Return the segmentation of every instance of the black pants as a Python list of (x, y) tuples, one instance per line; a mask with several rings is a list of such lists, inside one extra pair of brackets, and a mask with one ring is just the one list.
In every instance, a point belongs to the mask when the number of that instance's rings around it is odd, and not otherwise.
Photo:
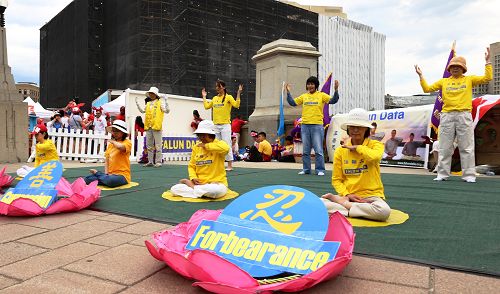
[(262, 154), (258, 151), (257, 147), (253, 146), (252, 146), (249, 151), (249, 155), (247, 161), (252, 162), (262, 162), (263, 160)]

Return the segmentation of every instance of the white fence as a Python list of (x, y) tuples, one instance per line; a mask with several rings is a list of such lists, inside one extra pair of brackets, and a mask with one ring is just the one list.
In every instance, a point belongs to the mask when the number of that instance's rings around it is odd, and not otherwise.
[[(104, 160), (104, 156), (106, 140), (111, 138), (111, 134), (96, 134), (92, 131), (70, 130), (63, 128), (56, 129), (51, 127), (48, 131), (49, 138), (53, 141), (60, 158), (64, 160)], [(32, 150), (32, 154), (29, 159), (34, 158), (36, 140), (33, 135)]]
[[(163, 159), (165, 161), (190, 161), (191, 151), (186, 152), (170, 152), (162, 153)], [(145, 138), (146, 134), (144, 133), (137, 133), (137, 152), (136, 157), (138, 162), (142, 156), (142, 152), (145, 151), (146, 153), (145, 142), (146, 142)], [(163, 132), (163, 137), (175, 138), (177, 137), (179, 138), (194, 137), (192, 134), (188, 135), (173, 134)], [(135, 144), (135, 142), (132, 143)]]
[[(75, 130), (73, 129), (69, 131), (65, 128), (56, 129), (51, 127), (48, 131), (49, 138), (54, 142), (57, 152), (62, 160), (74, 160), (78, 161), (91, 160), (104, 160), (104, 154), (106, 147), (106, 140), (111, 139), (111, 134), (95, 134), (92, 130), (87, 131)], [(137, 141), (132, 139), (132, 153), (130, 157), (131, 161), (139, 161), (142, 157), (143, 151), (145, 151), (145, 133), (137, 133)], [(190, 160), (191, 152), (171, 152), (163, 153), (163, 161), (186, 161)], [(178, 138), (195, 137), (191, 135), (186, 135), (163, 133), (163, 137)], [(32, 153), (28, 162), (34, 161), (36, 140), (33, 135), (32, 149)], [(132, 130), (132, 138), (136, 135)], [(137, 143), (137, 149), (134, 147)], [(133, 153), (135, 149), (137, 152)]]

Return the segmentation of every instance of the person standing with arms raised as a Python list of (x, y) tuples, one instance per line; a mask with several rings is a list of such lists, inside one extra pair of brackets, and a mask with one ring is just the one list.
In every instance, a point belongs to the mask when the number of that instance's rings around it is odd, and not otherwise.
[(302, 105), (302, 115), (301, 138), (303, 145), (303, 152), (302, 156), (303, 162), (303, 169), (298, 175), (311, 174), (311, 146), (314, 150), (316, 159), (315, 164), (315, 169), (318, 176), (324, 176), (325, 166), (323, 151), (324, 132), (323, 123), (323, 108), (325, 103), (334, 104), (338, 102), (339, 98), (338, 90), (339, 82), (335, 79), (334, 88), (334, 94), (330, 97), (328, 94), (318, 91), (319, 85), (319, 81), (317, 77), (311, 76), (306, 80), (306, 88), (307, 92), (294, 99), (290, 93), (291, 87), (288, 83), (285, 85), (287, 93), (287, 102), (292, 106)]
[(152, 100), (147, 102), (144, 110), (139, 104), (139, 103), (136, 97), (136, 104), (138, 109), (141, 113), (145, 113), (145, 118), (144, 129), (146, 132), (146, 140), (148, 155), (148, 162), (144, 166), (146, 167), (151, 166), (158, 167), (162, 167), (162, 129), (164, 114), (170, 112), (169, 106), (165, 97), (160, 99), (158, 87), (152, 87), (146, 92), (146, 96)]
[[(225, 142), (230, 146), (232, 145), (231, 138), (231, 113), (232, 107), (239, 108), (241, 101), (241, 93), (243, 90), (243, 85), (240, 84), (237, 93), (236, 101), (231, 95), (227, 93), (225, 82), (217, 79), (215, 87), (218, 96), (214, 96), (211, 101), (206, 99), (207, 93), (204, 87), (202, 90), (202, 95), (205, 109), (213, 109), (213, 120), (215, 127), (215, 132), (216, 138)], [(228, 163), (226, 170), (231, 172), (232, 168), (233, 155), (230, 147), (228, 154), (227, 152), (225, 159)]]
[(452, 155), (455, 149), (453, 145), (456, 138), (460, 154), (460, 159), (463, 173), (462, 178), (465, 182), (472, 183), (476, 183), (474, 134), (474, 130), (471, 112), (472, 110), (472, 88), (478, 85), (489, 82), (492, 78), (492, 66), (490, 62), (490, 50), (488, 46), (485, 53), (485, 72), (484, 76), (463, 76), (467, 71), (466, 61), (464, 57), (458, 56), (452, 58), (447, 67), (447, 71), (452, 75), (447, 78), (443, 78), (429, 86), (423, 76), (421, 69), (415, 64), (416, 73), (419, 75), (421, 87), (425, 93), (441, 90), (442, 92), (443, 107), (440, 115), (439, 134), (439, 154), (436, 181), (443, 181), (448, 179), (450, 175)]

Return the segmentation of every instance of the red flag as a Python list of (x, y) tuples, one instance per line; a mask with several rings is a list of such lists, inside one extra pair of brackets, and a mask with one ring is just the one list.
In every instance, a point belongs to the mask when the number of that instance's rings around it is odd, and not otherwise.
[(474, 127), (475, 127), (481, 118), (491, 109), (495, 106), (500, 104), (500, 95), (486, 95), (484, 96), (478, 97), (474, 99), (473, 98), (472, 104), (473, 108), (472, 111), (473, 123)]

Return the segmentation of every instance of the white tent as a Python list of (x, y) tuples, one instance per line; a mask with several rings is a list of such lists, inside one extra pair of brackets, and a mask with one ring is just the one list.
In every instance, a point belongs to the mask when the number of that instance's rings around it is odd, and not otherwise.
[(37, 101), (34, 105), (34, 111), (37, 117), (45, 119), (49, 119), (54, 113), (51, 111), (47, 110), (38, 102)]
[(116, 115), (120, 113), (120, 108), (121, 106), (125, 106), (126, 102), (125, 100), (126, 92), (125, 92), (122, 94), (114, 100), (103, 105), (102, 104), (103, 111), (104, 113), (108, 113), (112, 115)]
[(28, 115), (33, 114), (34, 114), (34, 107), (36, 103), (32, 100), (32, 98), (28, 96), (29, 97), (27, 97), (22, 101), (28, 104)]

